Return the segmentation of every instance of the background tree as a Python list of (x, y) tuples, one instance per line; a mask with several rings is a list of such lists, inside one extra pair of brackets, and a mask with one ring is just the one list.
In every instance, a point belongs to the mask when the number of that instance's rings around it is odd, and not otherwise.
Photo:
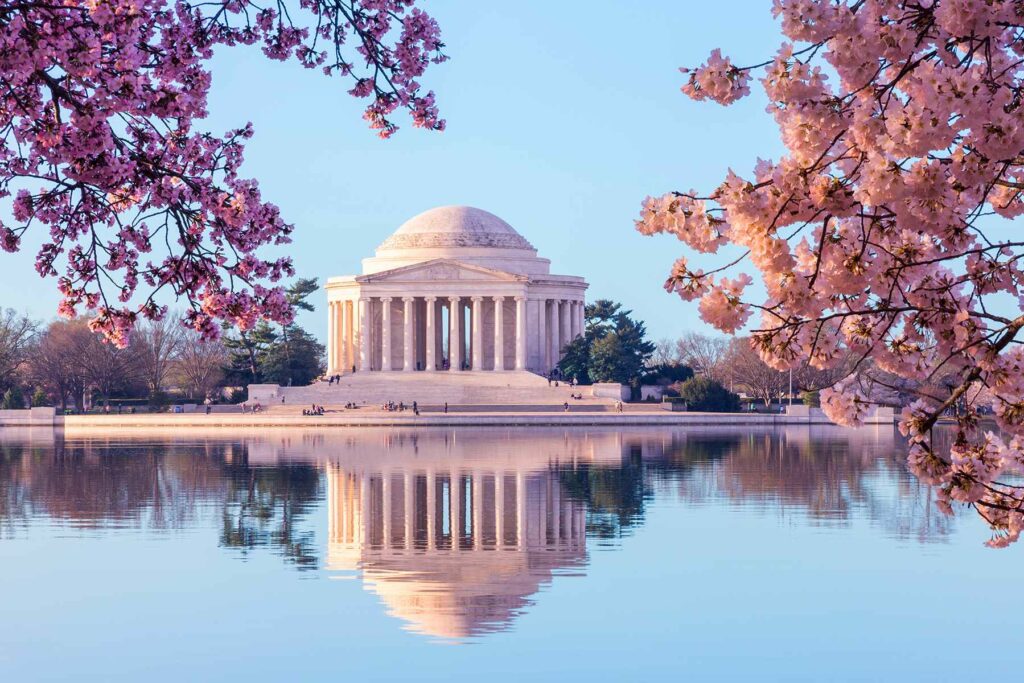
[[(946, 391), (920, 392), (903, 414), (900, 428), (912, 441), (908, 463), (921, 480), (936, 486), (940, 507), (951, 513), (954, 502), (974, 507), (995, 530), (991, 545), (1002, 546), (1016, 540), (1024, 528), (1024, 487), (1003, 475), (1024, 468), (1024, 351), (1021, 343), (1024, 241), (1010, 221), (1024, 213), (1024, 127), (1020, 124), (1024, 99), (1024, 18), (1018, 2), (1007, 0), (933, 0), (929, 2), (776, 0), (773, 7), (789, 40), (774, 57), (755, 67), (737, 67), (717, 51), (689, 76), (682, 90), (693, 99), (729, 104), (749, 93), (751, 71), (763, 68), (763, 86), (788, 152), (777, 162), (759, 161), (748, 178), (730, 171), (722, 184), (709, 193), (677, 192), (646, 200), (637, 227), (644, 234), (671, 232), (697, 251), (710, 253), (729, 243), (740, 246), (747, 256), (720, 267), (692, 269), (684, 257), (675, 263), (665, 287), (687, 300), (698, 300), (702, 318), (728, 334), (744, 328), (754, 310), (761, 314), (752, 336), (760, 354), (777, 369), (833, 366), (850, 352), (856, 356), (849, 379), (821, 392), (822, 409), (839, 424), (858, 425), (869, 407), (853, 373), (868, 361), (881, 370), (926, 385), (937, 375), (950, 378)], [(957, 419), (958, 436), (947, 447), (933, 440), (932, 427), (979, 382), (991, 391), (991, 408), (1004, 435), (978, 432), (978, 404), (966, 404)], [(743, 297), (751, 276), (722, 274), (747, 261), (760, 271), (768, 297), (760, 302)]]
[(729, 339), (721, 336), (712, 336), (694, 332), (688, 332), (676, 341), (676, 352), (681, 362), (690, 367), (696, 374), (724, 382), (727, 374), (724, 361), (727, 355), (729, 347)]
[(161, 319), (145, 321), (137, 325), (131, 336), (132, 346), (138, 360), (140, 372), (144, 377), (151, 396), (165, 389), (173, 365), (179, 355), (183, 350), (183, 343), (186, 333), (180, 324), (181, 318), (174, 313)]
[(261, 361), (263, 381), (289, 386), (303, 386), (309, 384), (325, 372), (325, 347), (301, 327), (291, 326), (287, 342), (283, 335), (279, 342), (268, 347)]
[(663, 366), (669, 366), (683, 364), (679, 351), (679, 346), (678, 341), (667, 338), (663, 338), (655, 342), (655, 348), (651, 358), (652, 365)]
[(20, 380), (19, 376), (27, 362), (27, 353), (34, 342), (38, 333), (38, 323), (12, 309), (0, 310), (0, 393), (17, 385)]
[(644, 323), (633, 319), (630, 311), (622, 309), (621, 304), (607, 300), (598, 300), (585, 307), (585, 333), (568, 345), (559, 367), (564, 377), (574, 377), (581, 382), (615, 382), (630, 384), (638, 382), (643, 370), (655, 349), (654, 344), (646, 340), (646, 331)]
[(202, 400), (213, 394), (224, 378), (224, 369), (229, 361), (228, 354), (221, 340), (204, 339), (199, 333), (186, 329), (178, 353), (174, 361), (170, 375), (176, 385), (180, 387), (189, 399)]
[(51, 323), (31, 350), (29, 364), (29, 376), (32, 381), (45, 388), (62, 410), (67, 409), (69, 402), (80, 411), (83, 407), (83, 397), (87, 382), (85, 372), (79, 359), (83, 357), (93, 340), (93, 335), (84, 321), (76, 319)]
[(0, 398), (0, 409), (22, 409), (26, 407), (24, 397), (19, 387), (15, 385), (7, 389)]
[(370, 100), (363, 117), (385, 138), (394, 132), (393, 112), (408, 109), (415, 126), (442, 130), (432, 92), (422, 93), (419, 80), (428, 65), (445, 60), (437, 24), (410, 0), (114, 0), (26, 0), (0, 5), (0, 38), (4, 46), (0, 67), (0, 141), (0, 196), (13, 196), (9, 223), (0, 224), (0, 248), (19, 251), (24, 234), (36, 225), (46, 237), (35, 263), (40, 276), (58, 278), (61, 315), (92, 311), (91, 327), (123, 347), (137, 318), (158, 319), (166, 310), (155, 301), (163, 289), (188, 303), (187, 322), (206, 336), (218, 335), (217, 318), (248, 330), (261, 318), (286, 323), (292, 318), (283, 290), (273, 284), (293, 272), (290, 258), (263, 258), (260, 248), (287, 243), (292, 229), (273, 204), (263, 201), (256, 182), (238, 176), (245, 142), (253, 133), (250, 125), (216, 136), (192, 128), (207, 112), (211, 75), (206, 66), (216, 51), (230, 46), (261, 44), (268, 59), (288, 60), (354, 81), (350, 94)]
[(775, 400), (782, 397), (788, 389), (789, 381), (789, 373), (776, 370), (764, 362), (752, 346), (750, 338), (744, 337), (731, 340), (725, 360), (732, 386), (759, 400), (767, 407)]
[(740, 401), (739, 396), (729, 391), (716, 381), (704, 376), (696, 376), (677, 385), (676, 390), (680, 398), (686, 403), (688, 410), (704, 412), (737, 412), (740, 408)]
[[(325, 347), (294, 321), (281, 325), (279, 342), (268, 346), (261, 361), (263, 380), (287, 386), (296, 385), (307, 385), (325, 372)], [(293, 310), (314, 311), (316, 307), (308, 301), (309, 296), (320, 291), (320, 287), (316, 278), (300, 278), (287, 289), (287, 299)]]
[(133, 345), (122, 347), (113, 344), (86, 328), (89, 340), (74, 359), (78, 364), (87, 389), (94, 388), (98, 393), (103, 404), (107, 405), (111, 397), (119, 396), (138, 395), (144, 391), (145, 377), (145, 366), (138, 349)]
[(264, 379), (262, 362), (270, 348), (278, 342), (278, 335), (268, 323), (261, 321), (251, 330), (237, 330), (232, 333), (225, 325), (227, 332), (223, 339), (223, 344), (228, 353), (228, 364), (226, 370), (226, 379), (229, 384), (263, 383)]

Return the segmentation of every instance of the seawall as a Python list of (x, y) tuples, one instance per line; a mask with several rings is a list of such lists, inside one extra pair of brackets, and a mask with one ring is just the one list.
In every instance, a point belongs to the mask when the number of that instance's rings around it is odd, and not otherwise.
[[(65, 432), (160, 427), (164, 428), (213, 427), (241, 428), (250, 427), (380, 427), (495, 426), (517, 427), (550, 426), (742, 426), (746, 425), (766, 427), (833, 424), (819, 412), (803, 410), (787, 414), (672, 412), (654, 408), (649, 411), (629, 410), (622, 412), (505, 412), (435, 413), (416, 415), (409, 412), (364, 411), (360, 410), (314, 416), (307, 416), (269, 412), (238, 414), (169, 413), (122, 415), (56, 415), (52, 408), (17, 411), (0, 411), (0, 427), (45, 427), (62, 428)], [(893, 411), (889, 408), (877, 408), (864, 423), (872, 425), (893, 425)]]

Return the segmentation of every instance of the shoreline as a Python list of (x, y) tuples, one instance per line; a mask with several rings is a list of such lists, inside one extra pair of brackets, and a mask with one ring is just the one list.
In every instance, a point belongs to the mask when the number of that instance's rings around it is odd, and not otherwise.
[[(829, 420), (812, 415), (630, 411), (621, 413), (581, 412), (525, 412), (477, 412), (419, 415), (381, 412), (315, 416), (264, 414), (177, 414), (171, 413), (124, 415), (48, 415), (0, 416), (0, 427), (30, 427), (60, 429), (66, 432), (163, 427), (184, 428), (295, 427), (318, 428), (373, 427), (442, 427), (465, 426), (537, 427), (544, 426), (756, 426), (765, 427), (834, 425)], [(865, 421), (865, 426), (894, 425), (892, 416), (879, 415)]]

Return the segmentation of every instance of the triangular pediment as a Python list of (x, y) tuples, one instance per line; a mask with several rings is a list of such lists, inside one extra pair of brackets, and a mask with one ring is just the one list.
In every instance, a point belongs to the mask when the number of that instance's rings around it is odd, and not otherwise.
[(436, 259), (370, 274), (357, 276), (355, 281), (364, 283), (373, 282), (460, 281), (509, 282), (528, 281), (527, 276), (462, 262), (452, 259)]

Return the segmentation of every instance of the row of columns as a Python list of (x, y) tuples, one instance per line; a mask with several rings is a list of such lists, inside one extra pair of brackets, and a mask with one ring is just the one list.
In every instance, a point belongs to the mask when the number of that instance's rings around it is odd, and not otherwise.
[[(465, 472), (428, 470), (418, 477), (413, 472), (383, 473), (375, 476), (352, 474), (330, 467), (328, 471), (329, 542), (409, 550), (419, 546), (425, 549), (479, 549), (496, 546), (524, 550), (537, 547), (585, 547), (585, 507), (564, 494), (556, 476), (546, 476), (529, 482), (523, 472), (481, 471)], [(424, 532), (418, 544), (416, 539), (420, 531)]]
[[(483, 316), (483, 301), (491, 298), (494, 303), (494, 370), (504, 370), (506, 363), (505, 353), (504, 296), (471, 296), (471, 358), (463, 358), (461, 296), (439, 297), (429, 296), (421, 298), (425, 303), (425, 348), (424, 369), (432, 372), (442, 365), (437, 346), (437, 303), (439, 299), (447, 300), (449, 310), (448, 329), (449, 368), (455, 370), (463, 370), (467, 362), (472, 369), (484, 369)], [(370, 314), (372, 297), (363, 297), (356, 300), (329, 301), (328, 366), (330, 372), (340, 372), (355, 368), (365, 372), (371, 370), (375, 329), (371, 326)], [(538, 335), (542, 370), (550, 369), (559, 361), (562, 350), (570, 341), (583, 333), (584, 303), (578, 300), (541, 299)], [(412, 371), (416, 369), (415, 346), (415, 297), (403, 297), (403, 354), (401, 368), (392, 367), (392, 297), (379, 297), (382, 307), (380, 334), (381, 359), (380, 371)], [(527, 369), (527, 297), (517, 296), (515, 310), (514, 370)]]

